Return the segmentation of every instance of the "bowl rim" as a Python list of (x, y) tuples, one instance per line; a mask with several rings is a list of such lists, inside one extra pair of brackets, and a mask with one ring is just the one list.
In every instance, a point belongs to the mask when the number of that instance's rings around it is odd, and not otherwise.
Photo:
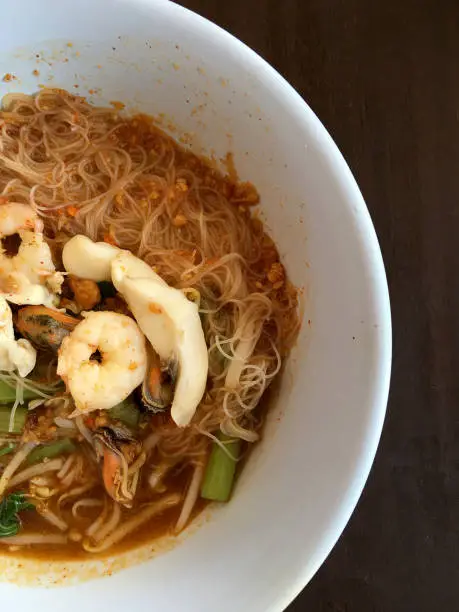
[(365, 443), (357, 459), (353, 480), (348, 484), (347, 493), (341, 503), (334, 520), (313, 560), (305, 555), (304, 564), (289, 580), (290, 588), (279, 590), (269, 609), (273, 612), (285, 609), (305, 587), (323, 564), (343, 532), (360, 498), (372, 467), (382, 432), (389, 393), (392, 358), (392, 330), (389, 292), (382, 254), (374, 226), (363, 196), (347, 163), (328, 131), (308, 104), (287, 80), (261, 56), (235, 36), (208, 19), (172, 1), (154, 0), (133, 0), (152, 6), (161, 6), (161, 10), (191, 22), (194, 28), (204, 34), (215, 36), (241, 54), (255, 72), (260, 81), (273, 83), (282, 94), (290, 112), (295, 113), (295, 120), (303, 124), (309, 131), (314, 127), (315, 137), (327, 156), (327, 164), (333, 167), (346, 195), (346, 200), (351, 201), (358, 211), (357, 224), (369, 267), (372, 272), (368, 285), (375, 303), (375, 319), (381, 333), (375, 343), (377, 358), (377, 369), (375, 373), (369, 423)]

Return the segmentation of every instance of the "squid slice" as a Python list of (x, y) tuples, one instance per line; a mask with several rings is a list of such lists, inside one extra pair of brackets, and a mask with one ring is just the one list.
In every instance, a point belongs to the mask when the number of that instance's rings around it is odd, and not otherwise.
[[(123, 280), (121, 291), (136, 319), (139, 326), (159, 355), (164, 348), (164, 343), (158, 334), (157, 311), (165, 312), (174, 328), (174, 355), (178, 361), (178, 375), (171, 410), (171, 415), (176, 424), (183, 427), (189, 424), (204, 393), (206, 385), (208, 368), (208, 354), (197, 306), (188, 300), (182, 292), (149, 279), (132, 279), (127, 277)], [(173, 356), (169, 354), (169, 359)]]
[(76, 235), (67, 242), (63, 249), (62, 257), (64, 266), (67, 272), (80, 278), (92, 280), (96, 282), (107, 281), (111, 281), (111, 263), (114, 257), (119, 253), (120, 249), (104, 242), (95, 242), (83, 235)]
[[(146, 278), (156, 285), (169, 288), (166, 282), (144, 262), (127, 251), (121, 251), (112, 261), (112, 281), (116, 288), (125, 298), (132, 313), (155, 350), (165, 363), (174, 358), (176, 339), (175, 328), (169, 312), (164, 308), (156, 305), (154, 301), (131, 299), (127, 298), (124, 282), (128, 279), (135, 281)], [(174, 291), (180, 292), (171, 288)]]

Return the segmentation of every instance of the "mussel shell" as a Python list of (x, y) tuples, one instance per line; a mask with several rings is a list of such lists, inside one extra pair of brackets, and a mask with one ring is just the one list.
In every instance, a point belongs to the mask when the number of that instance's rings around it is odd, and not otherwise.
[(80, 320), (70, 316), (43, 306), (28, 306), (20, 309), (17, 314), (16, 327), (20, 333), (32, 343), (37, 348), (57, 352), (64, 338), (71, 333)]
[[(106, 491), (116, 502), (131, 508), (139, 476), (130, 475), (128, 466), (132, 464), (139, 456), (142, 451), (142, 444), (132, 436), (127, 428), (112, 426), (104, 426), (97, 429), (94, 433), (94, 444), (97, 456), (101, 464), (103, 482)], [(113, 459), (115, 459), (115, 469), (113, 465)]]
[(179, 363), (178, 359), (172, 357), (164, 368), (170, 380), (172, 385), (175, 385), (178, 376), (179, 370)]
[(101, 443), (118, 455), (121, 451), (121, 446), (125, 443), (136, 443), (137, 441), (127, 428), (116, 426), (104, 426), (99, 428), (94, 432), (93, 436), (98, 454), (102, 454), (102, 450), (99, 445)]
[(141, 388), (141, 400), (142, 404), (146, 410), (156, 413), (165, 411), (172, 403), (175, 383), (178, 373), (178, 360), (172, 359), (166, 364), (161, 364), (158, 354), (150, 355), (147, 372)]

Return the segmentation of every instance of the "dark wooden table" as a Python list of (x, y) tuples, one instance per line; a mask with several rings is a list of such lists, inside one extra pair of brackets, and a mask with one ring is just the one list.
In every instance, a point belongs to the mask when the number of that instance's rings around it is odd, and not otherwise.
[(288, 612), (459, 612), (459, 0), (210, 0), (180, 0), (183, 4), (219, 24), (247, 43), (278, 69), (309, 103), (331, 133), (351, 167), (364, 194), (378, 234), (388, 274), (394, 329), (393, 375), (388, 411), (379, 451), (366, 488), (351, 521), (326, 563), (290, 608)]

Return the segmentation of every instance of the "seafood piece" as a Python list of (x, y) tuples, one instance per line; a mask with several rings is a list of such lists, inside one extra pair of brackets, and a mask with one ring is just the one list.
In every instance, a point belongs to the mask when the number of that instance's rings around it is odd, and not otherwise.
[(13, 202), (5, 203), (0, 206), (0, 233), (1, 237), (10, 236), (15, 234), (20, 230), (30, 230), (40, 232), (42, 229), (42, 223), (38, 218), (34, 210), (29, 205)]
[(94, 432), (94, 441), (96, 452), (102, 463), (102, 473), (104, 486), (108, 494), (117, 502), (129, 507), (132, 503), (139, 479), (139, 471), (145, 461), (146, 455), (142, 448), (142, 444), (133, 437), (127, 428), (121, 427), (102, 427)]
[(69, 240), (64, 246), (62, 256), (63, 263), (67, 272), (77, 277), (92, 280), (96, 282), (111, 280), (111, 263), (113, 258), (119, 253), (120, 249), (116, 247), (103, 242), (95, 242), (83, 235), (76, 235)]
[[(148, 317), (148, 332), (147, 336), (155, 350), (164, 362), (168, 362), (174, 354), (176, 342), (174, 324), (167, 311), (152, 301), (145, 304), (135, 304), (124, 295), (123, 284), (125, 277), (133, 280), (142, 279), (148, 279), (157, 284), (167, 288), (168, 284), (144, 262), (126, 251), (121, 251), (112, 261), (112, 279), (117, 290), (122, 294), (134, 316), (140, 325), (139, 316), (143, 315), (144, 320)], [(131, 308), (135, 306), (135, 311)], [(181, 292), (171, 288), (174, 291)]]
[(168, 287), (168, 285), (146, 262), (135, 256), (130, 252), (126, 250), (120, 250), (113, 259), (111, 266), (111, 275), (112, 281), (116, 288), (120, 291), (120, 285), (124, 277), (127, 276), (132, 279), (139, 279), (147, 278), (162, 286)]
[(76, 304), (83, 310), (91, 310), (101, 301), (101, 295), (99, 287), (95, 281), (81, 278), (71, 275), (69, 278), (69, 285), (74, 295)]
[(11, 308), (3, 297), (0, 296), (0, 370), (10, 371), (16, 369), (21, 377), (25, 377), (32, 371), (35, 366), (36, 360), (36, 351), (27, 339), (23, 339), (15, 340)]
[[(125, 277), (119, 287), (140, 327), (155, 350), (165, 362), (178, 361), (178, 373), (170, 415), (178, 426), (185, 426), (189, 424), (204, 393), (207, 379), (208, 365), (208, 354), (197, 306), (186, 298), (182, 292), (148, 279), (132, 279)], [(157, 317), (166, 312), (174, 331), (170, 353), (165, 353), (163, 339), (158, 332)]]
[[(150, 278), (162, 284), (166, 285), (165, 281), (158, 276), (147, 263), (135, 256), (131, 252), (103, 242), (94, 242), (84, 235), (76, 235), (65, 244), (62, 257), (65, 269), (70, 274), (97, 282), (112, 281), (112, 277), (120, 270), (122, 274), (126, 273), (132, 278)], [(112, 263), (117, 256), (121, 256), (115, 270), (112, 269)]]
[(94, 242), (83, 235), (76, 235), (67, 242), (64, 247), (62, 256), (65, 269), (69, 273), (79, 277), (92, 280), (96, 282), (108, 281), (112, 281), (112, 261), (120, 254), (124, 254), (123, 265), (128, 267), (130, 276), (137, 278), (151, 277), (159, 279), (159, 282), (166, 284), (159, 276), (155, 274), (149, 265), (128, 251), (124, 251), (117, 247), (103, 242)]
[(19, 310), (17, 314), (16, 326), (20, 333), (28, 339), (32, 344), (38, 348), (46, 350), (50, 350), (56, 353), (61, 345), (64, 337), (68, 336), (80, 321), (80, 320), (53, 309), (48, 308), (44, 306), (27, 306)]
[(177, 375), (177, 361), (171, 361), (166, 365), (162, 365), (158, 354), (150, 348), (148, 361), (147, 372), (142, 385), (141, 396), (142, 403), (147, 410), (154, 412), (161, 412), (171, 405), (173, 398), (173, 389)]
[(177, 425), (184, 426), (189, 424), (204, 393), (207, 379), (208, 365), (208, 353), (197, 305), (188, 299), (183, 292), (169, 286), (151, 268), (146, 276), (142, 277), (139, 265), (133, 263), (134, 256), (123, 251), (116, 256), (112, 263), (112, 279), (115, 286), (125, 299), (137, 322), (163, 363), (168, 364), (175, 363), (178, 371), (171, 411), (171, 416)]
[(189, 424), (204, 393), (207, 379), (208, 367), (208, 353), (197, 305), (188, 299), (183, 292), (169, 286), (151, 268), (146, 276), (141, 276), (140, 266), (133, 263), (134, 256), (123, 251), (116, 256), (112, 263), (112, 279), (115, 286), (125, 299), (139, 326), (159, 356), (162, 362), (169, 365), (173, 364), (177, 371), (176, 382), (170, 415), (178, 426), (185, 426)]
[(0, 206), (0, 240), (18, 233), (21, 242), (16, 254), (9, 256), (2, 244), (0, 252), (0, 291), (8, 301), (17, 304), (42, 304), (50, 306), (55, 306), (57, 302), (57, 296), (63, 281), (62, 273), (56, 272), (49, 247), (40, 232), (42, 225), (32, 208), (23, 204), (15, 203), (8, 203)]
[[(77, 235), (70, 239), (63, 248), (63, 261), (66, 271), (97, 282), (104, 281), (112, 281), (116, 289), (121, 292), (120, 288), (125, 275), (132, 279), (143, 278), (148, 278), (167, 287), (166, 282), (158, 275), (152, 269), (149, 265), (129, 252), (102, 242), (93, 242), (85, 236)], [(156, 317), (150, 321), (150, 335), (156, 336), (156, 348), (162, 359), (168, 359), (174, 348), (174, 333), (173, 324), (165, 313), (156, 308)]]
[[(110, 312), (88, 312), (85, 317), (63, 341), (58, 353), (58, 364), (57, 373), (64, 379), (76, 405), (76, 410), (71, 416), (89, 412), (97, 409), (104, 410), (111, 408), (123, 400), (137, 387), (142, 383), (146, 372), (147, 356), (144, 336), (133, 319), (121, 314)], [(100, 354), (100, 362), (91, 356)]]
[[(203, 395), (207, 379), (208, 365), (207, 348), (197, 306), (185, 296), (183, 292), (171, 287), (147, 264), (127, 251), (120, 250), (104, 243), (94, 243), (85, 237), (77, 236), (69, 241), (66, 246), (75, 241), (68, 250), (64, 262), (67, 271), (75, 273), (78, 268), (81, 275), (94, 280), (109, 280), (109, 268), (112, 282), (126, 301), (139, 326), (164, 364), (178, 363), (178, 373), (171, 411), (172, 419), (180, 426), (185, 426), (190, 422)], [(91, 271), (89, 261), (92, 257), (97, 264)], [(84, 262), (84, 270), (79, 269), (80, 262)], [(149, 381), (147, 380), (143, 389), (148, 389)], [(157, 372), (148, 372), (154, 376)], [(105, 276), (101, 277), (102, 270)]]

